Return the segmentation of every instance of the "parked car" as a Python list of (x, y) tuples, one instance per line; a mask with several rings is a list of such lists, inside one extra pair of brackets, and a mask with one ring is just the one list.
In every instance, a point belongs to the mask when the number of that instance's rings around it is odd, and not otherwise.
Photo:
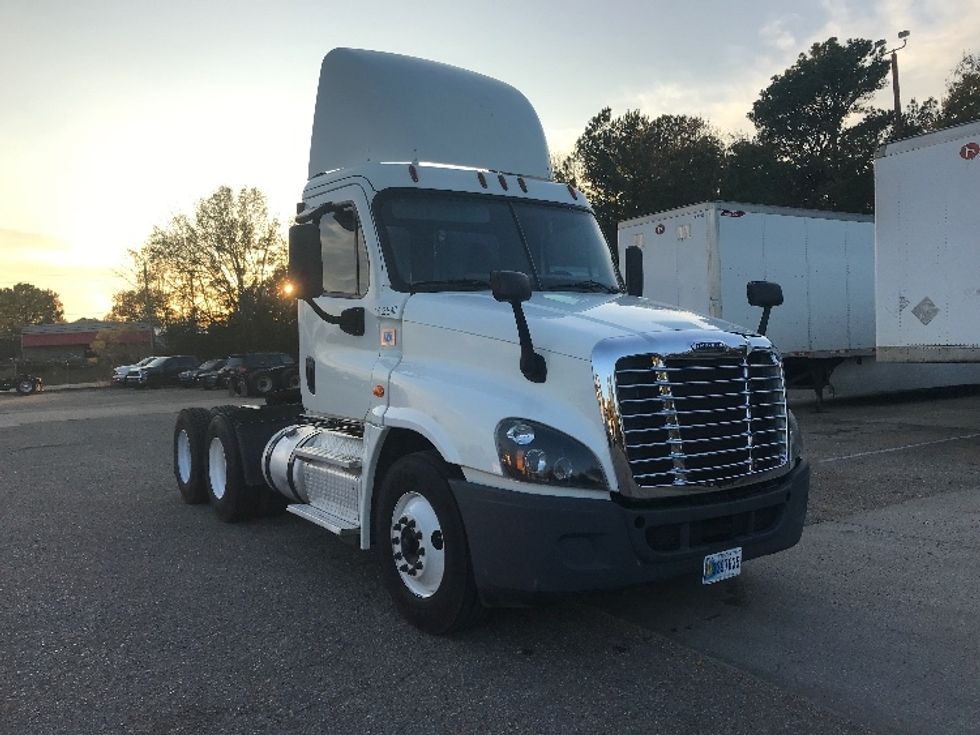
[(196, 356), (188, 355), (177, 355), (173, 356), (158, 357), (144, 366), (131, 371), (126, 378), (127, 385), (138, 387), (155, 387), (168, 384), (177, 384), (180, 372), (199, 365), (200, 361)]
[(197, 384), (200, 377), (203, 374), (217, 371), (224, 367), (228, 358), (219, 358), (206, 361), (197, 367), (183, 371), (178, 376), (178, 380), (181, 385), (185, 387), (192, 387)]
[(149, 356), (142, 359), (135, 364), (118, 366), (113, 369), (113, 373), (111, 377), (111, 381), (112, 385), (122, 386), (126, 384), (128, 375), (132, 371), (145, 366), (157, 358), (157, 356)]
[(248, 353), (230, 356), (223, 370), (225, 374), (224, 383), (231, 395), (242, 396), (265, 396), (275, 391), (291, 387), (298, 387), (299, 374), (294, 359), (286, 353)]
[(286, 354), (277, 352), (273, 353), (238, 353), (230, 355), (221, 369), (201, 373), (198, 379), (198, 385), (205, 389), (228, 388), (231, 376), (237, 376), (241, 373), (264, 368), (273, 368), (288, 364), (294, 364), (293, 358)]
[(42, 378), (24, 373), (11, 377), (0, 377), (0, 391), (7, 391), (14, 390), (21, 395), (27, 395), (44, 390)]

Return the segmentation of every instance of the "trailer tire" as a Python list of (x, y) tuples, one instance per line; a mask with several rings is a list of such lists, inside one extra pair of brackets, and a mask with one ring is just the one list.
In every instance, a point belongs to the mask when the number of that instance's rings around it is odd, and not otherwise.
[(449, 484), (450, 469), (435, 451), (425, 451), (407, 455), (395, 461), (382, 479), (375, 515), (374, 540), (383, 581), (399, 612), (420, 630), (439, 635), (451, 634), (470, 626), (481, 617), (483, 610), (477, 592), (463, 523)]
[(207, 409), (199, 408), (185, 408), (179, 412), (175, 424), (173, 444), (173, 468), (182, 500), (188, 504), (202, 504), (208, 501), (205, 448), (207, 433), (211, 415)]
[(237, 435), (228, 414), (216, 413), (211, 418), (208, 428), (205, 449), (205, 455), (207, 459), (207, 490), (211, 503), (220, 519), (226, 522), (235, 522), (253, 515), (258, 504), (259, 488), (247, 484), (245, 480)]

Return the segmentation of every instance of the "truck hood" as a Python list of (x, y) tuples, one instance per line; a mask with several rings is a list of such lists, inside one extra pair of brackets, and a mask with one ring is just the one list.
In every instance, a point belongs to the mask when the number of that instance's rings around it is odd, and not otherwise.
[[(721, 331), (745, 335), (756, 334), (753, 330), (639, 297), (612, 294), (536, 292), (524, 307), (534, 348), (582, 359), (589, 359), (594, 346), (603, 339), (690, 330)], [(497, 302), (488, 292), (473, 293), (419, 293), (410, 297), (404, 307), (403, 318), (406, 324), (419, 324), (454, 332), (461, 332), (517, 344), (518, 338), (513, 311), (509, 304)]]

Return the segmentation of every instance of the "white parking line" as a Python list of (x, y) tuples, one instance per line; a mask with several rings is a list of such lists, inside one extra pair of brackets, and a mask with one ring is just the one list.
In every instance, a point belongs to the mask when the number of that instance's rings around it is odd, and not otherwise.
[(980, 437), (980, 433), (975, 433), (964, 435), (943, 439), (906, 445), (890, 448), (870, 451), (821, 459), (814, 463), (826, 463), (851, 459), (906, 450), (956, 441), (970, 439)]

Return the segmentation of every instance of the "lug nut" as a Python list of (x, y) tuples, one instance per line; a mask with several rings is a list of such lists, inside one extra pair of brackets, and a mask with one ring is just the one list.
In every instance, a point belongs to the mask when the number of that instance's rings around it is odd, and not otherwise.
[(416, 532), (415, 536), (417, 540), (421, 540), (423, 539), (423, 535), (422, 532)]
[(397, 524), (393, 525), (392, 529), (395, 533), (401, 531), (402, 527), (401, 523), (395, 523)]
[(395, 537), (391, 539), (392, 544), (396, 546), (400, 544), (400, 537)]
[(424, 547), (420, 547), (417, 551), (417, 555), (421, 557), (425, 555), (425, 549)]
[(400, 552), (395, 552), (393, 556), (394, 560), (400, 560), (403, 558), (403, 554)]
[(420, 559), (415, 562), (414, 569), (419, 570), (423, 568), (423, 564)]
[(415, 519), (412, 519), (408, 520), (406, 525), (410, 528), (415, 528), (416, 524), (416, 523)]
[(414, 577), (417, 574), (415, 569), (408, 569), (407, 574)]
[(407, 564), (403, 564), (399, 566), (399, 570), (404, 573), (409, 572), (409, 567)]

